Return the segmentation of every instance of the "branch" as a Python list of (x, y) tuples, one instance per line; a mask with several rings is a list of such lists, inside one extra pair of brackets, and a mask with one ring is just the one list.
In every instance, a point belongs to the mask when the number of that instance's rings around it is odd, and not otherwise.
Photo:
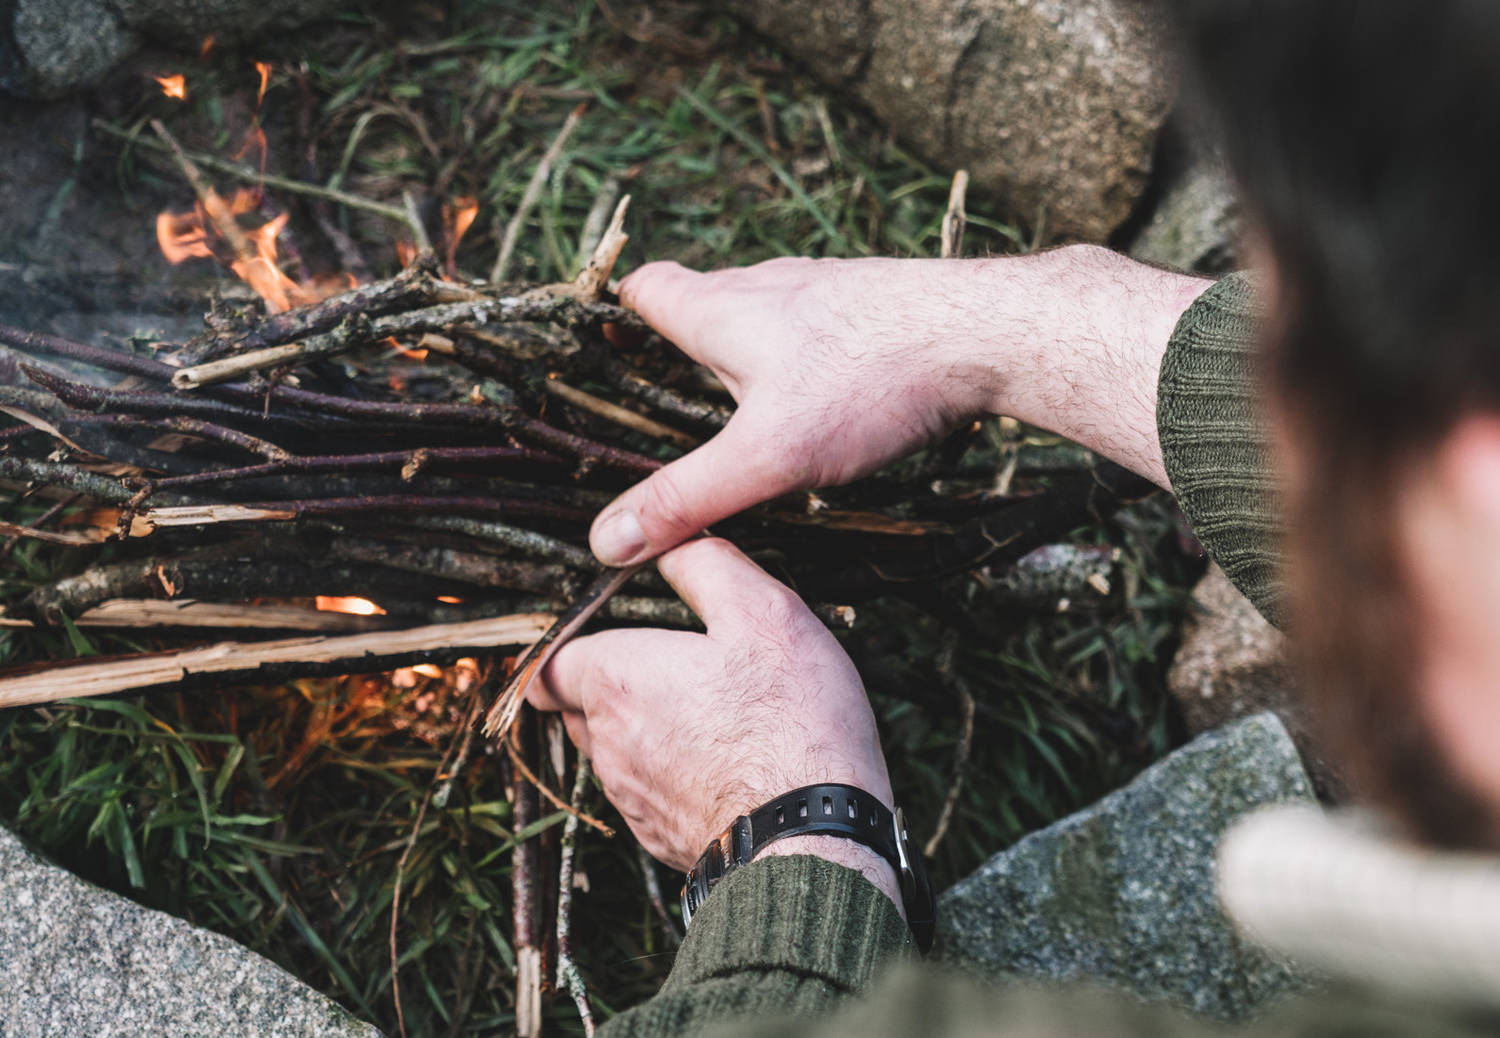
[(87, 697), (172, 684), (194, 677), (214, 677), (224, 684), (265, 682), (262, 674), (284, 664), (336, 664), (344, 674), (390, 670), (412, 656), (424, 657), (442, 650), (464, 653), (503, 646), (528, 645), (543, 634), (554, 617), (546, 614), (523, 614), (449, 625), (435, 625), (334, 637), (310, 636), (262, 642), (223, 642), (200, 648), (134, 655), (112, 660), (54, 662), (0, 671), (0, 708), (44, 703), (72, 697)]

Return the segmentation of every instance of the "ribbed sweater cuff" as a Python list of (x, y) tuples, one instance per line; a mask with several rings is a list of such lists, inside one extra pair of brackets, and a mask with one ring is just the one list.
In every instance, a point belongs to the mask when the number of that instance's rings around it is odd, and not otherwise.
[(783, 970), (821, 979), (848, 993), (863, 989), (875, 974), (894, 960), (915, 955), (909, 929), (890, 900), (858, 872), (813, 856), (796, 855), (767, 858), (741, 867), (720, 882), (694, 918), (664, 990), (745, 970)]
[(1179, 503), (1211, 557), (1272, 623), (1282, 623), (1279, 576), (1280, 523), (1275, 484), (1269, 465), (1268, 434), (1257, 407), (1254, 365), (1258, 315), (1253, 282), (1245, 273), (1229, 275), (1202, 293), (1181, 317), (1164, 355), (1158, 386), (1157, 423), (1166, 472)]

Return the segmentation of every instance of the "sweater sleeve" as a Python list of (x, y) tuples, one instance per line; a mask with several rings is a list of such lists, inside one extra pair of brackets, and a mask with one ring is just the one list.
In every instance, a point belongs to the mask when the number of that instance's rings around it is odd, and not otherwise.
[(690, 1035), (732, 1020), (763, 1018), (790, 1012), (800, 1016), (828, 1011), (867, 988), (872, 977), (888, 964), (915, 956), (909, 930), (891, 901), (859, 873), (813, 856), (783, 856), (750, 863), (721, 880), (695, 917), (666, 982), (654, 998), (609, 1020), (599, 1031), (599, 1038)]
[(1273, 624), (1283, 625), (1280, 582), (1280, 514), (1269, 459), (1269, 433), (1256, 404), (1254, 361), (1258, 311), (1253, 283), (1245, 273), (1230, 275), (1203, 292), (1180, 318), (1164, 356), (1158, 383), (1157, 423), (1166, 472), (1176, 496), (1200, 541), (1231, 580)]

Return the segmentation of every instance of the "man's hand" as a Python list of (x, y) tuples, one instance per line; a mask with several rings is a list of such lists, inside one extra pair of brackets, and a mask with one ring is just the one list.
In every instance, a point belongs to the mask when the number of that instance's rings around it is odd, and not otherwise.
[[(574, 641), (560, 649), (528, 696), (540, 710), (560, 710), (574, 743), (592, 759), (603, 788), (645, 848), (658, 859), (685, 872), (733, 818), (793, 789), (815, 783), (847, 783), (868, 791), (890, 808), (894, 801), (871, 710), (858, 674), (839, 644), (796, 596), (725, 541), (702, 538), (660, 557), (660, 572), (706, 624), (707, 633), (642, 629), (611, 630)], [(812, 852), (860, 869), (900, 905), (893, 869), (872, 851), (838, 838), (792, 837), (771, 846), (778, 852)]]
[(784, 259), (704, 275), (671, 263), (649, 263), (622, 281), (621, 296), (660, 333), (718, 374), (740, 405), (730, 423), (708, 443), (640, 483), (599, 514), (590, 537), (595, 552), (606, 564), (622, 565), (655, 555), (729, 515), (789, 491), (849, 482), (938, 438), (966, 417), (1000, 412), (1067, 435), (1165, 486), (1154, 415), (1157, 370), (1177, 317), (1209, 282), (1147, 267), (1100, 248), (1070, 247), (1032, 256), (969, 261)]

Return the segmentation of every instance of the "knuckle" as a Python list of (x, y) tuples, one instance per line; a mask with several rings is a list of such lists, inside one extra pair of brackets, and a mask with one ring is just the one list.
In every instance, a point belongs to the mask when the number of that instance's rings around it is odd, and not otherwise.
[(681, 479), (670, 469), (664, 469), (644, 485), (642, 507), (640, 512), (643, 523), (649, 523), (666, 530), (679, 531), (696, 529), (697, 511), (692, 500), (683, 488)]

